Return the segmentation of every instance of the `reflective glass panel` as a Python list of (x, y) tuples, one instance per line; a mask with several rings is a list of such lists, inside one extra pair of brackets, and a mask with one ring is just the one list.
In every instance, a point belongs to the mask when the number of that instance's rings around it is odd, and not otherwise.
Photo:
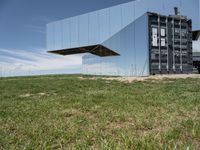
[(55, 44), (54, 42), (55, 46), (55, 49), (61, 49), (62, 47), (62, 30), (61, 21), (56, 21), (54, 24), (54, 28), (55, 42), (54, 40)]
[(79, 26), (78, 21), (78, 17), (72, 17), (74, 18), (70, 18), (70, 33), (71, 37), (70, 35), (71, 41), (71, 47), (78, 47), (79, 45), (79, 39), (78, 26)]
[(119, 6), (111, 7), (110, 10), (110, 29), (111, 35), (112, 35), (118, 32), (122, 27), (122, 9), (120, 4)]
[(100, 42), (102, 42), (109, 38), (110, 34), (109, 27), (109, 9), (102, 9), (104, 10), (100, 10), (99, 13), (100, 30)]
[(68, 19), (66, 19), (62, 21), (62, 28), (63, 26), (62, 30), (63, 34), (62, 32), (63, 39), (62, 37), (63, 41), (63, 43), (62, 41), (63, 45), (63, 48), (70, 48), (71, 47), (70, 42), (70, 36), (71, 38), (70, 31), (70, 20)]
[(79, 18), (79, 34), (80, 38), (79, 36), (80, 40), (80, 45), (84, 46), (87, 45), (88, 45), (89, 41), (89, 25), (88, 21), (89, 23), (89, 18), (88, 14), (83, 14), (85, 15), (81, 15)]
[(99, 30), (100, 26), (99, 19), (98, 20), (99, 16), (99, 15), (98, 11), (90, 13), (89, 14), (89, 44), (93, 45), (98, 43), (100, 38)]

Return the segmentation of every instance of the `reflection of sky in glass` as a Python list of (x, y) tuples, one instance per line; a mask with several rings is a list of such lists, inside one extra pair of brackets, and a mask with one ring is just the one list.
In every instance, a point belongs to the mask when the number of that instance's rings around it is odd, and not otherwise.
[(193, 41), (193, 52), (200, 52), (200, 37), (197, 41)]
[[(92, 55), (92, 58), (83, 58), (83, 63), (85, 70), (90, 67), (87, 72), (91, 70), (91, 72), (99, 72), (93, 70), (100, 70), (105, 69), (101, 72), (106, 72), (111, 65), (114, 68), (118, 67), (117, 71), (114, 69), (110, 70), (110, 72), (123, 72), (119, 74), (128, 75), (147, 75), (148, 71), (147, 38), (147, 25), (145, 17), (140, 17), (148, 11), (152, 12), (156, 12), (165, 15), (175, 14), (174, 13), (173, 7), (178, 7), (181, 14), (187, 16), (193, 20), (193, 31), (200, 28), (199, 0), (137, 0), (135, 1), (119, 5), (74, 17), (51, 23), (47, 25), (47, 46), (48, 50), (53, 50), (65, 48), (77, 47), (89, 45), (102, 44), (110, 48), (115, 51), (117, 51), (122, 55), (119, 56), (104, 58), (97, 57)], [(105, 64), (107, 64), (107, 68)]]
[(155, 12), (165, 15), (174, 14), (174, 6), (179, 7), (179, 11), (181, 12), (181, 15), (185, 15), (193, 20), (193, 29), (195, 30), (200, 28), (199, 5), (199, 0), (137, 0), (135, 1), (108, 8), (85, 14), (54, 22), (47, 25), (47, 45), (49, 50), (82, 46), (94, 44), (101, 43), (109, 38), (114, 34), (118, 32), (123, 28), (148, 11)]

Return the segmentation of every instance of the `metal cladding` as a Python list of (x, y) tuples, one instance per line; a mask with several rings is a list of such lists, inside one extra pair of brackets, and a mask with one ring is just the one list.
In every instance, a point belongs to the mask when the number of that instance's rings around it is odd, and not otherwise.
[[(192, 38), (197, 39), (199, 35), (200, 25), (200, 4), (199, 0), (136, 0), (130, 2), (84, 14), (50, 23), (47, 26), (47, 48), (50, 53), (64, 55), (68, 55), (84, 53), (82, 64), (82, 74), (105, 75), (128, 76), (147, 76), (151, 74), (180, 73), (190, 73), (191, 69), (192, 53), (191, 55), (192, 48), (191, 44)], [(148, 12), (156, 12), (154, 13), (146, 13)]]

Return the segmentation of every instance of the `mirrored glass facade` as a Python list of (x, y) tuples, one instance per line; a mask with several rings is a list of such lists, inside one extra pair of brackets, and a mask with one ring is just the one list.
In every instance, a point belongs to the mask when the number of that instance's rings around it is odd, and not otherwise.
[(145, 76), (149, 75), (149, 68), (148, 37), (149, 39), (148, 30), (148, 20), (146, 17), (146, 12), (153, 12), (167, 16), (173, 14), (174, 14), (174, 7), (178, 7), (181, 15), (186, 16), (192, 20), (192, 30), (200, 30), (200, 4), (199, 0), (137, 0), (131, 2), (119, 5), (89, 13), (53, 22), (47, 25), (47, 47), (48, 51), (74, 48), (100, 44), (120, 54), (119, 56), (113, 56), (101, 57), (87, 53), (83, 57), (83, 65), (82, 70), (83, 74), (108, 75), (131, 76)]

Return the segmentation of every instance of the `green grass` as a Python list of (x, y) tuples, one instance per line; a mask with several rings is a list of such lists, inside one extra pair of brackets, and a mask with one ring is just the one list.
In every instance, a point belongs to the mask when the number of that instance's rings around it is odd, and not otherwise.
[(82, 149), (139, 149), (143, 150), (166, 149), (185, 149), (200, 149), (200, 79), (172, 79), (156, 80), (136, 81), (129, 83), (115, 81), (99, 80), (90, 80), (90, 76), (84, 77), (84, 80), (78, 79), (79, 75), (59, 75), (55, 76), (38, 76), (32, 77), (0, 78), (0, 149)]

